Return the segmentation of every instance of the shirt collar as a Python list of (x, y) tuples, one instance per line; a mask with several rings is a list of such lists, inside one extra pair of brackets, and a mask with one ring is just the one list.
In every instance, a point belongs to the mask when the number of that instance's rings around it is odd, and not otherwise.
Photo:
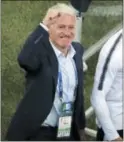
[(62, 52), (53, 44), (51, 40), (49, 40), (52, 47), (57, 57), (58, 58), (61, 54), (62, 56)]
[(76, 53), (76, 52), (73, 46), (72, 47), (72, 43), (69, 48), (68, 57), (69, 55), (72, 59)]
[[(51, 40), (50, 39), (50, 43), (58, 59), (59, 57), (60, 56), (64, 54), (53, 44)], [(72, 58), (73, 58), (73, 57), (76, 53), (76, 52), (72, 45), (69, 46), (71, 47), (69, 47), (67, 56), (68, 56)]]

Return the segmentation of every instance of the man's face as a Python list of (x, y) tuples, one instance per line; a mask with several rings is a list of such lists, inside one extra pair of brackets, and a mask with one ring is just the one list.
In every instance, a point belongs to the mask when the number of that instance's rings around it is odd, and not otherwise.
[(74, 38), (75, 36), (75, 31), (76, 17), (68, 14), (61, 14), (56, 20), (56, 22), (52, 25), (50, 26), (49, 31), (49, 35), (51, 40), (55, 45), (56, 46), (60, 48), (67, 48)]

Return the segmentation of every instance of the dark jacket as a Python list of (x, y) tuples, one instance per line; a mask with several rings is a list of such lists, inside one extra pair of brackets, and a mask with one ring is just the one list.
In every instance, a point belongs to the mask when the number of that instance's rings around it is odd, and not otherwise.
[[(55, 54), (49, 42), (48, 37), (48, 33), (40, 26), (38, 26), (34, 32), (30, 35), (25, 44), (21, 52), (18, 57), (18, 61), (20, 66), (24, 69), (26, 70), (26, 87), (25, 94), (18, 107), (15, 113), (11, 122), (8, 130), (6, 139), (12, 141), (16, 140), (19, 141), (27, 140), (29, 137), (35, 135), (40, 128), (40, 127), (42, 123), (46, 118), (50, 112), (51, 108), (52, 108), (55, 95), (55, 89), (57, 84), (58, 68), (58, 62)], [(77, 94), (75, 104), (74, 114), (73, 125), (76, 130), (80, 129), (84, 129), (85, 125), (84, 107), (83, 88), (83, 68), (82, 61), (83, 49), (79, 43), (73, 43), (73, 45), (76, 51), (76, 55), (74, 57), (78, 73), (78, 83)]]

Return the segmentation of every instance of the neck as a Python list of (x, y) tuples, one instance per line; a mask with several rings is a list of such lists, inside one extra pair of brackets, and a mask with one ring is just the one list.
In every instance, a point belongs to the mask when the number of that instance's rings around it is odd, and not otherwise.
[(57, 47), (66, 57), (68, 53), (68, 48), (67, 47), (63, 48), (61, 47)]
[(61, 47), (59, 46), (55, 43), (51, 41), (54, 46), (59, 50), (66, 56), (67, 56), (68, 52), (68, 47)]

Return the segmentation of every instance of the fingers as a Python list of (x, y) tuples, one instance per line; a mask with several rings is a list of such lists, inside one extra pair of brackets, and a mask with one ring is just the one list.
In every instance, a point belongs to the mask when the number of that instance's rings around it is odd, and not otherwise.
[(124, 140), (120, 137), (117, 138), (112, 141), (122, 141)]
[(56, 21), (61, 15), (59, 12), (56, 16), (52, 17), (49, 18), (48, 22), (48, 26), (50, 26), (56, 22)]
[(58, 14), (56, 15), (52, 16), (54, 15), (50, 16), (50, 18), (48, 19), (52, 20), (56, 19), (62, 15), (60, 13), (56, 13)]
[(52, 13), (48, 13), (47, 15), (43, 20), (43, 24), (47, 26), (49, 29), (49, 25), (50, 26), (56, 22), (57, 18), (58, 18), (62, 15), (60, 13), (50, 12)]

